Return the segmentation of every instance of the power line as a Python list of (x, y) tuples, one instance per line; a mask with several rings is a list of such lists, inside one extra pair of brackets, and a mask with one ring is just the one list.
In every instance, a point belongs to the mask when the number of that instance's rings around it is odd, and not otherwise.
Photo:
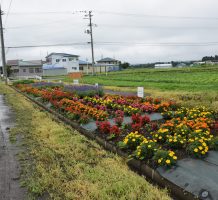
[(105, 11), (101, 11), (95, 10), (96, 13), (108, 15), (117, 15), (124, 16), (139, 17), (156, 18), (160, 18), (175, 19), (179, 19), (196, 20), (218, 20), (218, 17), (207, 17), (191, 16), (178, 16), (162, 15), (153, 15), (143, 14), (127, 13), (119, 12)]
[(197, 46), (217, 46), (218, 44), (218, 42), (213, 42), (197, 43), (175, 43), (171, 42), (163, 43), (150, 43), (134, 42), (98, 42), (94, 44), (99, 45), (112, 45), (127, 46), (131, 45), (148, 46), (194, 46), (192, 47)]
[[(7, 27), (6, 30), (9, 29), (19, 29), (32, 27), (37, 28), (41, 26), (50, 25), (50, 24), (63, 23), (61, 22), (66, 21), (66, 19), (62, 19), (64, 20), (53, 21), (45, 23), (37, 24), (25, 25), (21, 26)], [(77, 25), (81, 23), (79, 23), (73, 23), (73, 25)], [(69, 25), (69, 22), (68, 23)]]
[[(199, 43), (187, 42), (182, 43), (174, 42), (156, 43), (152, 43), (134, 42), (96, 42), (93, 44), (98, 45), (103, 45), (101, 46), (108, 45), (114, 45), (125, 46), (132, 45), (149, 46), (194, 46), (217, 46), (218, 44), (218, 42), (205, 42)], [(30, 48), (47, 47), (64, 46), (77, 46), (75, 45), (81, 46), (85, 46), (90, 44), (90, 42), (80, 42), (78, 43), (70, 43), (54, 44), (34, 45), (16, 46), (8, 46), (5, 48), (12, 49)]]
[(120, 28), (133, 28), (148, 29), (187, 29), (185, 30), (190, 29), (190, 30), (193, 29), (218, 29), (218, 27), (202, 27), (198, 26), (194, 27), (182, 26), (146, 26), (148, 25), (143, 26), (129, 25), (124, 25), (108, 24), (99, 24), (99, 27)]
[[(194, 27), (186, 26), (153, 26), (144, 25), (146, 26), (129, 25), (109, 24), (99, 24), (98, 27), (102, 27), (102, 28), (106, 27), (111, 28), (131, 28), (148, 29), (180, 29), (193, 30), (197, 29), (199, 30), (204, 29), (205, 31), (210, 30), (218, 29), (218, 27), (204, 27), (198, 26)], [(6, 30), (9, 29), (23, 29), (31, 27), (36, 28), (47, 25), (53, 24), (60, 23), (66, 20), (64, 18), (63, 20), (55, 21), (39, 24), (34, 24), (28, 25), (7, 27)], [(72, 25), (80, 25), (80, 23), (69, 23)]]
[(31, 45), (15, 46), (8, 46), (4, 48), (13, 49), (28, 48), (32, 48), (43, 47), (47, 47), (62, 46), (69, 46), (82, 45), (80, 46), (84, 45), (88, 45), (90, 43), (86, 42), (82, 42), (78, 43), (70, 43), (54, 44), (49, 44), (35, 45)]
[(38, 14), (43, 15), (53, 15), (57, 14), (60, 15), (64, 14), (62, 15), (68, 14), (73, 15), (71, 14), (85, 13), (88, 11), (82, 10), (80, 11), (78, 10), (74, 11), (40, 11), (36, 12), (38, 11), (34, 12), (12, 12), (11, 15), (40, 15)]
[[(196, 20), (218, 20), (218, 17), (211, 17), (193, 16), (182, 16), (158, 15), (151, 15), (145, 14), (131, 13), (119, 12), (107, 11), (103, 11), (95, 10), (94, 12), (99, 14), (110, 15), (115, 15), (131, 17), (140, 17), (153, 18), (170, 19), (179, 19)], [(32, 12), (14, 12), (10, 14), (12, 15), (28, 15), (49, 14), (69, 14), (82, 13), (87, 12), (82, 10), (83, 11), (56, 11)]]
[(10, 11), (12, 3), (12, 0), (11, 0), (9, 6), (7, 14), (6, 13), (5, 26), (6, 26), (7, 21)]

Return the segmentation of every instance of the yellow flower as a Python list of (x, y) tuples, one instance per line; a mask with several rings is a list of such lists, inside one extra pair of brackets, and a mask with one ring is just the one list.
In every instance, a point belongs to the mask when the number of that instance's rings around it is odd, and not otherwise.
[(162, 139), (162, 136), (159, 136), (159, 139)]
[(201, 150), (204, 148), (201, 146), (198, 147), (200, 151)]
[(197, 154), (198, 151), (197, 147), (196, 149), (195, 147), (194, 152), (196, 152)]
[(172, 142), (172, 139), (169, 139), (169, 142)]
[(148, 148), (151, 148), (151, 145), (148, 145)]
[(169, 156), (173, 157), (175, 155), (173, 154), (175, 153), (171, 152), (170, 151)]
[(205, 151), (203, 151), (200, 153), (204, 155), (205, 153)]
[(167, 164), (170, 164), (171, 162), (168, 158), (166, 161)]
[(133, 139), (131, 140), (134, 142), (137, 140)]
[(126, 145), (128, 141), (128, 139), (125, 139), (124, 142)]
[(204, 146), (205, 148), (207, 146), (205, 142), (201, 144)]
[(158, 159), (158, 163), (161, 163), (162, 161), (162, 159)]
[(177, 160), (177, 156), (173, 156), (173, 159), (176, 160)]

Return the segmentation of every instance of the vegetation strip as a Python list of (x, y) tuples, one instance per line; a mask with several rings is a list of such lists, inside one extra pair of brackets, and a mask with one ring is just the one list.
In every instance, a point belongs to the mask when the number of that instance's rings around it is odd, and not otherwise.
[(147, 183), (143, 178), (136, 175), (129, 170), (120, 158), (112, 154), (107, 153), (92, 141), (86, 139), (77, 132), (70, 130), (62, 125), (52, 121), (46, 113), (42, 112), (25, 100), (18, 94), (10, 95), (11, 91), (4, 86), (0, 86), (2, 91), (6, 92), (8, 101), (16, 111), (17, 123), (16, 127), (11, 132), (12, 140), (17, 134), (21, 134), (24, 139), (24, 145), (27, 149), (24, 155), (20, 155), (24, 170), (23, 179), (23, 185), (26, 185), (31, 193), (37, 195), (45, 194), (43, 198), (60, 199), (133, 199), (164, 200), (170, 199), (167, 195), (165, 191), (161, 191)]
[[(143, 162), (138, 160), (132, 159), (127, 163), (132, 167), (132, 168), (140, 174), (144, 175), (144, 176), (148, 177), (161, 186), (169, 188), (172, 194), (176, 196), (180, 199), (184, 199), (188, 200), (189, 199), (193, 199), (194, 197), (192, 194), (184, 190), (173, 183), (167, 180), (160, 176), (160, 174), (155, 170), (151, 168)], [(94, 139), (107, 150), (116, 153), (121, 156), (125, 158), (128, 158), (127, 154), (125, 153), (115, 146), (92, 133), (84, 129), (78, 124), (73, 122), (62, 115), (53, 110), (46, 107), (46, 106), (32, 98), (28, 95), (21, 93), (32, 101), (40, 106), (49, 112), (55, 115), (61, 120), (70, 125), (78, 130), (83, 134), (90, 139)], [(21, 92), (15, 88), (14, 89), (19, 92)]]

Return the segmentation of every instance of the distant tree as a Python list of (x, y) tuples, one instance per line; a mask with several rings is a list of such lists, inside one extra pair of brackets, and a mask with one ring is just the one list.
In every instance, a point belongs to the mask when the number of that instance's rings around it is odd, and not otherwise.
[(175, 67), (179, 64), (179, 62), (171, 61), (172, 66)]
[(202, 58), (202, 61), (213, 61), (218, 60), (218, 55), (213, 56), (215, 57), (211, 56), (206, 56)]
[(7, 72), (7, 74), (8, 78), (11, 74), (12, 73), (11, 68), (10, 66), (6, 66)]
[(131, 65), (127, 62), (123, 62), (125, 63), (121, 63), (119, 64), (120, 68), (125, 69), (129, 68), (130, 66)]

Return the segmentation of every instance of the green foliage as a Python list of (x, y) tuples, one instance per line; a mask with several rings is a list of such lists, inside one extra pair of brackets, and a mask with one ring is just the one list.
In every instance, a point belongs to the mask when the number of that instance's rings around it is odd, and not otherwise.
[(213, 138), (212, 138), (210, 142), (209, 143), (209, 147), (214, 150), (217, 151), (218, 151), (218, 136)]
[(19, 80), (14, 82), (13, 81), (13, 85), (24, 84), (29, 84), (34, 83), (34, 80)]
[(150, 140), (144, 139), (144, 140), (137, 148), (137, 149), (134, 154), (135, 157), (141, 160), (148, 159), (152, 158), (158, 146), (157, 147), (157, 143), (152, 140)]
[(154, 154), (153, 160), (160, 166), (171, 166), (176, 164), (177, 157), (173, 151), (159, 150), (157, 150)]
[(206, 142), (202, 139), (198, 140), (196, 140), (192, 142), (189, 144), (188, 145), (186, 151), (187, 149), (188, 154), (192, 156), (197, 158), (201, 158), (205, 156), (205, 153), (206, 155), (208, 151), (208, 147)]

